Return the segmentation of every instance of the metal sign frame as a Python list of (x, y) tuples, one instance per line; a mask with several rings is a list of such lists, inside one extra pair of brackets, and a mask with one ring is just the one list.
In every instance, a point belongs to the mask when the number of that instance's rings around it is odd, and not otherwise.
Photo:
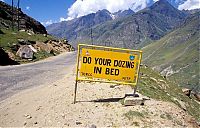
[[(110, 47), (102, 46), (93, 45), (83, 44), (79, 44), (78, 47), (77, 59), (76, 74), (75, 84), (74, 99), (74, 105), (76, 102), (76, 97), (77, 89), (77, 85), (78, 81), (88, 81), (95, 82), (112, 83), (126, 85), (128, 85), (135, 86), (134, 93), (135, 94), (137, 88), (137, 84), (138, 80), (140, 67), (142, 56), (142, 51), (140, 50), (135, 50), (119, 48)], [(115, 51), (123, 53), (137, 53), (139, 57), (138, 60), (137, 68), (136, 71), (135, 75), (136, 79), (134, 83), (132, 82), (127, 82), (111, 80), (102, 79), (98, 79), (92, 78), (94, 79), (88, 78), (84, 78), (79, 76), (80, 74), (79, 75), (80, 66), (80, 62), (81, 50), (82, 48), (86, 48), (98, 50), (107, 51)]]

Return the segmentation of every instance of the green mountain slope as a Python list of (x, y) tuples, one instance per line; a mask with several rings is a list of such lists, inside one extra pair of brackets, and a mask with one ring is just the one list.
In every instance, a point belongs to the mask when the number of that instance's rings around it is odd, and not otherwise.
[(152, 67), (157, 70), (163, 75), (179, 84), (181, 86), (187, 87), (192, 89), (198, 92), (200, 92), (199, 74), (199, 55), (200, 33), (200, 12), (199, 12), (190, 16), (181, 27), (168, 34), (158, 41), (147, 46), (143, 48), (144, 54), (144, 59), (143, 57), (144, 63), (145, 63), (149, 66)]
[(196, 98), (190, 98), (183, 93), (180, 87), (177, 86), (177, 84), (170, 81), (161, 76), (158, 72), (155, 71), (150, 68), (143, 66), (142, 65), (140, 72), (140, 76), (138, 85), (138, 89), (139, 93), (140, 93), (151, 98), (163, 101), (171, 102), (177, 105), (188, 113), (194, 117), (195, 117), (196, 121), (200, 122), (200, 104), (195, 100), (194, 99)]

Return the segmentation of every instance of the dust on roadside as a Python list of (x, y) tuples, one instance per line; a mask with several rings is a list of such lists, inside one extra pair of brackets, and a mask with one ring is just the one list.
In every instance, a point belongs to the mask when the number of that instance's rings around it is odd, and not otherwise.
[[(194, 127), (196, 126), (193, 118), (184, 111), (177, 106), (172, 103), (165, 102), (153, 100), (146, 101), (144, 105), (128, 106), (126, 107), (121, 104), (120, 98), (123, 98), (126, 93), (133, 92), (130, 86), (100, 83), (78, 83), (78, 87), (77, 98), (78, 103), (73, 104), (74, 92), (74, 79), (75, 81), (74, 66), (72, 71), (70, 71), (63, 79), (49, 85), (41, 86), (26, 90), (13, 96), (10, 98), (5, 100), (0, 103), (0, 123), (2, 127), (16, 126), (20, 127), (25, 126), (68, 126), (75, 127), (73, 126), (86, 127), (94, 126), (101, 127), (120, 127), (124, 126), (126, 127), (130, 126), (149, 127)], [(99, 99), (105, 99), (98, 102), (99, 101), (93, 102)]]

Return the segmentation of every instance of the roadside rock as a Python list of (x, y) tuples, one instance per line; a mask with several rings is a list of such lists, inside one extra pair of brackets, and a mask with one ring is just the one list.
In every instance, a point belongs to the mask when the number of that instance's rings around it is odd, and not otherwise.
[(74, 49), (71, 45), (66, 42), (68, 41), (60, 40), (49, 40), (45, 42), (42, 42), (36, 41), (36, 45), (35, 43), (34, 48), (38, 50), (39, 51), (44, 51), (48, 53), (54, 53), (58, 52), (56, 53), (69, 52), (74, 50)]
[(97, 128), (97, 126), (93, 124), (88, 128)]
[(160, 72), (162, 76), (168, 77), (169, 76), (173, 74), (174, 74), (174, 72), (171, 65), (170, 66), (164, 69), (164, 70)]
[(53, 47), (49, 45), (42, 42), (36, 41), (36, 45), (35, 43), (34, 48), (35, 48), (39, 51), (47, 51), (45, 52), (50, 53), (53, 49)]
[(32, 117), (32, 116), (28, 114), (24, 114), (24, 117), (28, 118), (26, 119), (31, 119)]
[(17, 55), (23, 59), (33, 59), (34, 52), (28, 45), (24, 45), (22, 46), (21, 46), (18, 50), (16, 54)]
[(77, 121), (76, 120), (76, 125), (78, 125), (83, 124), (81, 122)]
[(190, 97), (191, 96), (191, 92), (192, 90), (191, 89), (183, 88), (182, 91), (186, 96)]

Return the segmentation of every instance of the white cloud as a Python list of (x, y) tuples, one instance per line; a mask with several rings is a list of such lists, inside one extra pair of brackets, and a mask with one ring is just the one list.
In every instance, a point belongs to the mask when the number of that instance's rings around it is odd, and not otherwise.
[(51, 24), (56, 23), (58, 21), (49, 20), (48, 21), (42, 22), (41, 23), (42, 25), (47, 26)]
[[(160, 0), (76, 0), (72, 6), (68, 9), (67, 19), (60, 19), (60, 21), (70, 20), (76, 18), (83, 16), (88, 14), (97, 12), (99, 10), (106, 9), (112, 13), (121, 10), (125, 10), (130, 8), (134, 11), (136, 12)], [(172, 5), (179, 8), (180, 9), (193, 9), (200, 8), (200, 0), (168, 0)]]
[(28, 6), (27, 5), (26, 10), (30, 10), (30, 7)]
[(62, 17), (60, 17), (60, 22), (65, 21), (66, 21), (68, 20)]
[(76, 0), (76, 1), (68, 10), (68, 16), (67, 20), (69, 20), (83, 16), (91, 13), (96, 12), (99, 10), (106, 9), (111, 12), (116, 12), (120, 10), (125, 10), (130, 8), (134, 11), (137, 11), (142, 9), (146, 7), (150, 4), (158, 0)]
[(183, 10), (183, 9), (188, 10), (200, 8), (200, 1), (198, 0), (187, 0), (187, 1), (183, 3), (183, 4), (178, 7), (178, 9)]
[(1, 1), (5, 2), (5, 0), (0, 0)]

